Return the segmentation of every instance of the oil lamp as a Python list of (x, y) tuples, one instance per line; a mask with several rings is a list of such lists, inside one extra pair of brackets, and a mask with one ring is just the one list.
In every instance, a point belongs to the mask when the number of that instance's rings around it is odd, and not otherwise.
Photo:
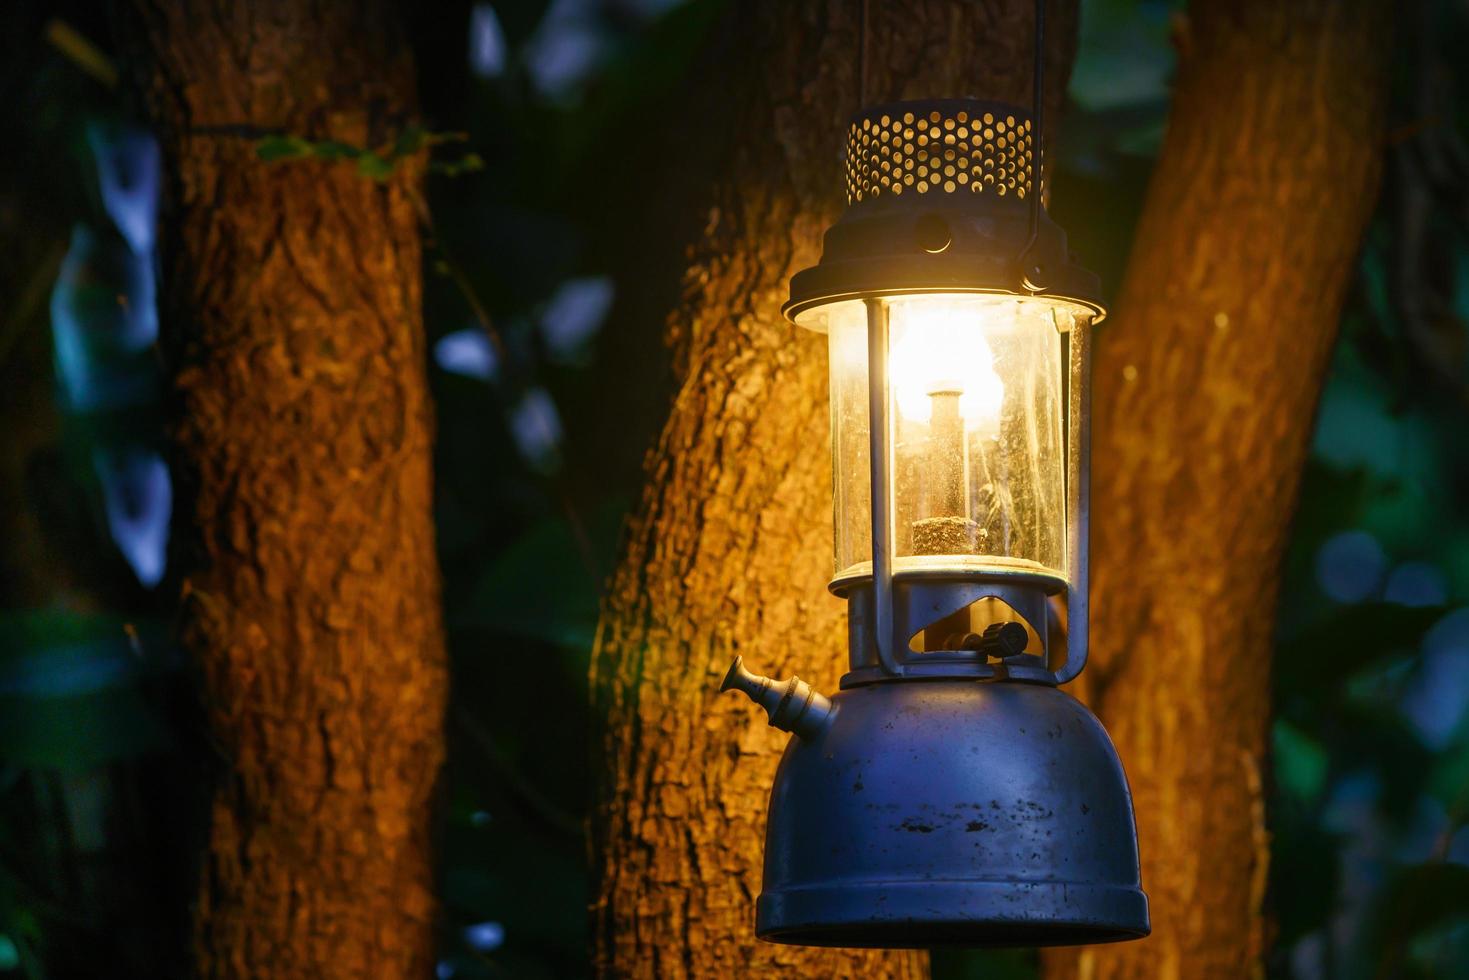
[(1097, 277), (1076, 264), (1040, 201), (1039, 135), (1027, 110), (1003, 103), (956, 99), (875, 105), (858, 112), (847, 132), (845, 175), (848, 209), (826, 235), (820, 264), (794, 276), (784, 314), (798, 326), (826, 334), (829, 346), (835, 573), (829, 588), (848, 602), (850, 669), (830, 699), (796, 678), (780, 683), (750, 673), (737, 657), (720, 690), (739, 689), (767, 709), (772, 724), (793, 733), (772, 788), (756, 932), (762, 939), (793, 944), (886, 947), (1059, 945), (1135, 939), (1149, 933), (1130, 795), (1117, 753), (1097, 718), (1058, 686), (1076, 677), (1087, 659), (1088, 331), (1103, 315)]

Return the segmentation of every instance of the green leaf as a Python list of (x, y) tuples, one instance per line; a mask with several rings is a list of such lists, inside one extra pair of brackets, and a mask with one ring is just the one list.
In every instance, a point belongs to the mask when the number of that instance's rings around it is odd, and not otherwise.
[(1302, 629), (1278, 648), (1275, 662), (1276, 683), (1283, 694), (1311, 699), (1334, 697), (1341, 684), (1355, 672), (1417, 647), (1427, 630), (1445, 614), (1446, 610), (1438, 607), (1408, 607), (1392, 603), (1374, 602), (1342, 607), (1315, 624)]
[(369, 178), (380, 181), (389, 179), (393, 174), (396, 168), (394, 163), (372, 153), (363, 153), (357, 160), (357, 168), (360, 174)]
[(319, 159), (327, 161), (350, 160), (359, 160), (371, 154), (367, 151), (343, 142), (332, 140), (326, 140), (311, 144), (311, 153)]
[(1427, 789), (1434, 766), (1434, 757), (1403, 719), (1395, 704), (1366, 706), (1345, 700), (1324, 707), (1322, 714), (1324, 721), (1312, 730), (1322, 740), (1333, 759), (1375, 773), (1381, 784), (1379, 804), (1384, 816), (1400, 823), (1411, 819), (1420, 794)]
[(1140, 4), (1126, 0), (1083, 0), (1080, 21), (1080, 40), (1069, 82), (1068, 95), (1086, 112), (1134, 106), (1166, 104), (1171, 92), (1171, 82), (1177, 57), (1169, 37), (1170, 13), (1156, 4)]
[(1324, 788), (1329, 769), (1329, 755), (1321, 744), (1288, 722), (1282, 720), (1275, 723), (1272, 730), (1272, 737), (1275, 775), (1280, 789), (1303, 802), (1313, 802)]
[(1288, 798), (1277, 803), (1273, 817), (1271, 852), (1270, 885), (1279, 934), (1276, 940), (1283, 948), (1325, 925), (1334, 912), (1340, 871), (1339, 847), (1336, 838), (1314, 821), (1315, 813), (1298, 801)]
[(1469, 818), (1469, 738), (1465, 738), (1462, 725), (1459, 733), (1439, 757), (1430, 778), (1429, 793), (1439, 801), (1450, 815), (1460, 819)]
[[(451, 626), (491, 630), (540, 639), (578, 650), (590, 648), (597, 624), (601, 582), (587, 567), (577, 537), (565, 519), (543, 519), (502, 552), (475, 585), (463, 607), (451, 619)], [(590, 518), (586, 531), (595, 559), (601, 567), (609, 567), (623, 521), (623, 501), (614, 499)]]
[(274, 162), (305, 157), (311, 154), (313, 148), (310, 142), (298, 137), (280, 135), (267, 137), (256, 142), (256, 153), (259, 158), (267, 162)]
[(483, 170), (485, 165), (484, 159), (477, 154), (472, 152), (466, 154), (457, 160), (449, 161), (436, 161), (430, 164), (430, 172), (436, 173), (451, 177), (459, 176), (463, 174)]
[(390, 158), (397, 158), (412, 155), (430, 143), (430, 135), (419, 126), (409, 126), (400, 133), (394, 143)]
[(450, 143), (467, 142), (469, 138), (468, 133), (457, 131), (425, 132), (425, 146), (435, 146)]
[(143, 683), (146, 676), (162, 667), (164, 644), (157, 627), (147, 626), (141, 634), (120, 619), (41, 611), (0, 617), (0, 762), (23, 767), (83, 770), (114, 760), (133, 757), (155, 749), (167, 740), (167, 728), (157, 709), (145, 697)]
[(0, 661), (42, 647), (116, 641), (128, 637), (129, 621), (121, 617), (81, 615), (62, 608), (0, 612)]
[(1402, 868), (1379, 893), (1371, 915), (1363, 932), (1364, 960), (1378, 965), (1379, 975), (1393, 977), (1407, 954), (1411, 939), (1445, 924), (1469, 920), (1469, 866), (1448, 862), (1431, 862)]
[(8, 936), (0, 933), (0, 972), (15, 970), (20, 966), (21, 960), (19, 946)]
[(136, 688), (122, 687), (75, 697), (53, 698), (31, 698), (0, 695), (0, 760), (17, 766), (82, 771), (116, 760), (139, 757), (167, 743), (167, 731), (159, 715)]
[[(447, 870), (441, 887), (447, 914), (466, 923), (487, 920), (503, 922), (508, 942), (520, 944), (533, 940), (563, 949), (576, 946), (582, 935), (581, 923), (563, 914), (563, 909), (576, 907), (585, 902), (586, 880), (576, 853), (549, 846), (532, 834), (476, 834), (472, 843), (463, 841), (461, 853), (471, 860)], [(535, 889), (526, 889), (524, 885), (535, 881)]]

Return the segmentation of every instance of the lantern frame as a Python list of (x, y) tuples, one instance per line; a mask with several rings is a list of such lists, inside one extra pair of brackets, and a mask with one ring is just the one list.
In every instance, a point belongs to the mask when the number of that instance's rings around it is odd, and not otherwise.
[[(891, 103), (864, 108), (851, 119), (846, 148), (847, 211), (826, 234), (820, 264), (795, 274), (783, 313), (793, 323), (810, 310), (859, 299), (866, 310), (872, 573), (838, 575), (829, 588), (848, 601), (851, 669), (841, 682), (843, 688), (886, 680), (944, 677), (1007, 678), (1058, 685), (1077, 677), (1087, 662), (1088, 598), (1090, 327), (1105, 317), (1098, 278), (1070, 256), (1064, 231), (1049, 218), (1036, 191), (1039, 154), (1032, 147), (1030, 112), (1018, 106), (970, 98)], [(1047, 300), (1082, 311), (1062, 333), (1064, 358), (1066, 549), (1064, 657), (1060, 653), (1059, 617), (1052, 608), (1057, 579), (1020, 568), (894, 568), (893, 395), (889, 374), (889, 298), (917, 295), (986, 295)], [(1041, 655), (1010, 651), (1002, 645), (979, 643), (976, 649), (911, 652), (907, 641), (926, 625), (984, 597), (996, 597), (1032, 626), (1043, 643)]]
[[(720, 688), (740, 690), (765, 709), (773, 726), (792, 732), (770, 794), (762, 887), (754, 913), (758, 938), (802, 945), (891, 947), (1061, 945), (1132, 940), (1150, 933), (1149, 901), (1142, 890), (1133, 806), (1121, 763), (1104, 727), (1086, 707), (1057, 686), (1079, 674), (1087, 657), (1090, 326), (1104, 316), (1097, 277), (1072, 260), (1063, 233), (1041, 207), (1044, 2), (1036, 0), (1032, 124), (1024, 110), (1006, 104), (955, 99), (872, 107), (856, 114), (847, 134), (847, 210), (826, 235), (821, 261), (793, 278), (785, 315), (793, 321), (819, 306), (861, 300), (865, 315), (872, 574), (850, 574), (850, 514), (838, 503), (854, 483), (833, 485), (839, 574), (829, 587), (848, 600), (850, 670), (829, 699), (795, 676), (782, 684), (747, 671), (737, 655)], [(1043, 344), (1059, 375), (1039, 378), (1033, 351), (1012, 362), (1027, 380), (1020, 419), (1032, 434), (1005, 447), (1030, 452), (1032, 485), (1000, 486), (988, 469), (990, 515), (1021, 500), (1037, 521), (1055, 521), (1056, 496), (1036, 507), (1044, 476), (1056, 479), (1055, 436), (1063, 430), (1067, 569), (1038, 574), (1057, 560), (1054, 538), (1024, 527), (1020, 555), (1006, 532), (1000, 556), (968, 560), (980, 540), (968, 475), (955, 482), (955, 458), (968, 470), (962, 403), (966, 381), (931, 378), (930, 430), (922, 451), (933, 465), (941, 514), (924, 505), (925, 551), (941, 560), (895, 569), (895, 519), (913, 484), (895, 484), (894, 384), (889, 361), (893, 298), (920, 294), (1028, 297), (1051, 303), (1061, 345)], [(833, 460), (839, 480), (862, 440), (849, 426), (861, 415), (858, 373), (843, 374), (840, 392), (832, 359)], [(1030, 633), (1019, 624), (972, 608), (987, 595), (999, 599), (1036, 631), (1042, 652), (1030, 655)], [(860, 18), (858, 105), (866, 100), (866, 0)], [(818, 321), (855, 342), (858, 322), (851, 310)], [(973, 367), (991, 358), (978, 346), (949, 348)], [(904, 312), (903, 331), (918, 324), (941, 309)], [(1066, 617), (1063, 655), (1057, 601), (1064, 590)], [(1043, 412), (1050, 435), (1042, 443), (1033, 434)], [(923, 653), (908, 652), (920, 625)], [(1062, 318), (1057, 306), (1081, 307)]]
[[(1097, 278), (1071, 260), (1064, 233), (1043, 212), (1027, 113), (1017, 107), (971, 99), (874, 106), (856, 115), (848, 134), (846, 213), (829, 231), (820, 264), (794, 276), (784, 314), (793, 321), (822, 306), (860, 300), (866, 316), (866, 434), (873, 571), (853, 573), (847, 539), (838, 537), (841, 571), (828, 587), (848, 602), (850, 669), (830, 698), (795, 676), (782, 683), (751, 673), (736, 656), (720, 690), (739, 690), (765, 709), (773, 726), (792, 733), (771, 788), (761, 893), (755, 903), (755, 933), (764, 940), (801, 945), (891, 947), (1059, 945), (1131, 940), (1150, 933), (1148, 898), (1142, 890), (1132, 801), (1120, 760), (1100, 721), (1059, 686), (1079, 674), (1087, 657), (1090, 326), (1104, 315)], [(1028, 298), (1072, 309), (1044, 325), (1023, 313), (1019, 330), (1057, 329), (1062, 340), (1046, 347), (1049, 394), (1022, 396), (1031, 420), (1045, 414), (1051, 436), (1024, 444), (1051, 479), (1064, 479), (1066, 569), (1051, 536), (1049, 550), (991, 556), (945, 550), (895, 568), (895, 520), (911, 484), (895, 485), (895, 400), (889, 341), (894, 298), (926, 294)], [(862, 447), (855, 309), (824, 319), (853, 342), (839, 402), (832, 382), (836, 465), (850, 465), (849, 447)], [(1019, 622), (970, 609), (985, 596), (1003, 601), (1041, 640), (1038, 656)], [(1012, 362), (1031, 383), (1040, 377), (1033, 359)], [(843, 510), (839, 535), (862, 525)], [(922, 451), (935, 463), (943, 458), (930, 440)], [(1055, 520), (1057, 497), (1050, 496), (1045, 520)], [(908, 646), (921, 628), (923, 653)], [(945, 387), (927, 393), (964, 396)]]

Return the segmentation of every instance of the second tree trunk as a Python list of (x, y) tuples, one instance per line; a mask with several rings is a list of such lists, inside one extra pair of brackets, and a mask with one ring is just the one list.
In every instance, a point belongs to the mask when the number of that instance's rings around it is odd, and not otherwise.
[[(619, 977), (809, 976), (914, 977), (927, 973), (922, 953), (802, 948), (759, 943), (752, 934), (767, 797), (784, 739), (747, 700), (715, 692), (735, 653), (766, 675), (799, 673), (821, 690), (832, 691), (846, 664), (844, 606), (824, 590), (832, 572), (830, 463), (824, 344), (780, 318), (790, 274), (817, 259), (823, 229), (837, 214), (842, 140), (847, 118), (858, 109), (858, 3), (773, 1), (733, 5), (727, 65), (707, 72), (737, 98), (713, 109), (738, 143), (708, 202), (708, 224), (686, 276), (686, 301), (670, 320), (669, 341), (681, 374), (668, 421), (648, 464), (649, 484), (603, 613), (592, 676), (605, 775), (598, 790), (593, 847), (599, 863), (594, 920), (599, 973)], [(1027, 0), (978, 3), (871, 3), (867, 102), (975, 94), (1029, 104), (1033, 5)], [(1050, 118), (1055, 119), (1074, 43), (1075, 7), (1056, 4), (1051, 13)]]
[(139, 1), (137, 25), (149, 101), (160, 128), (168, 182), (163, 262), (165, 343), (175, 394), (176, 495), (185, 586), (183, 643), (201, 675), (209, 728), (220, 762), (195, 918), (196, 968), (206, 977), (423, 977), (432, 974), (434, 901), (429, 841), (429, 804), (441, 758), (445, 668), (431, 509), (431, 409), (426, 385), (413, 167), (379, 183), (342, 162), (261, 160), (251, 133), (274, 132), (365, 146), (382, 146), (411, 122), (413, 77), (401, 30), (381, 4), (258, 3), (233, 8)]

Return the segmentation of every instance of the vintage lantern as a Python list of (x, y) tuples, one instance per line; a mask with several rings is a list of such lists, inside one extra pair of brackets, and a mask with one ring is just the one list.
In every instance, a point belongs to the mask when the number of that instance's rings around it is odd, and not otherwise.
[(826, 235), (821, 262), (793, 277), (786, 315), (796, 324), (828, 335), (836, 572), (829, 588), (848, 602), (850, 670), (829, 700), (795, 677), (781, 684), (749, 673), (737, 657), (721, 689), (739, 688), (768, 710), (772, 724), (793, 733), (772, 788), (756, 932), (767, 941), (811, 945), (896, 947), (1053, 945), (1129, 940), (1150, 932), (1129, 792), (1117, 754), (1097, 718), (1058, 686), (1076, 677), (1086, 661), (1089, 330), (1103, 315), (1097, 277), (1072, 261), (1064, 234), (1040, 206), (1040, 144), (1028, 111), (1002, 103), (958, 99), (881, 105), (861, 110), (848, 128), (845, 169), (849, 208)]

